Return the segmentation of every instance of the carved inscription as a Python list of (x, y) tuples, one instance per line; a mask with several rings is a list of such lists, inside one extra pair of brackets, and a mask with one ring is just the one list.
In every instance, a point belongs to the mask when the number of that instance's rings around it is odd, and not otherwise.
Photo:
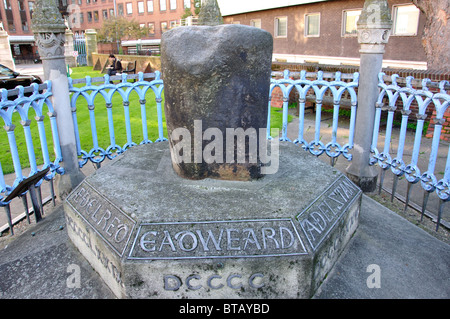
[(313, 249), (315, 250), (334, 226), (343, 214), (354, 201), (359, 198), (361, 190), (344, 176), (342, 176), (332, 184), (329, 188), (301, 213), (297, 217), (298, 220)]
[(144, 223), (140, 226), (128, 259), (180, 259), (258, 257), (307, 254), (303, 244), (291, 220), (287, 219), (275, 219), (273, 220), (257, 220), (227, 221), (164, 223)]
[(135, 221), (125, 214), (121, 210), (98, 193), (92, 186), (84, 181), (69, 197), (67, 201), (72, 207), (98, 234), (118, 255), (122, 257), (135, 225)]
[(122, 278), (122, 274), (119, 267), (103, 253), (101, 249), (95, 245), (91, 239), (89, 230), (86, 228), (89, 226), (84, 226), (84, 228), (80, 228), (77, 224), (71, 217), (66, 214), (66, 223), (71, 230), (75, 236), (77, 236), (98, 260), (104, 268), (120, 286), (123, 284)]

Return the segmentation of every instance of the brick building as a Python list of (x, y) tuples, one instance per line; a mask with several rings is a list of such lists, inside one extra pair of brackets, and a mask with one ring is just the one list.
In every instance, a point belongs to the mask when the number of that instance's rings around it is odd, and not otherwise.
[(115, 16), (124, 17), (137, 21), (141, 27), (148, 27), (149, 31), (148, 35), (139, 40), (129, 41), (123, 41), (121, 45), (135, 50), (137, 43), (143, 49), (159, 45), (162, 33), (180, 24), (181, 17), (185, 11), (185, 7), (189, 8), (193, 7), (192, 0), (71, 0), (68, 9), (68, 20), (75, 34), (81, 34), (87, 29), (100, 29), (105, 20)]
[[(60, 11), (75, 34), (82, 34), (88, 29), (100, 29), (105, 20), (117, 15), (136, 20), (142, 26), (148, 27), (150, 31), (147, 37), (142, 38), (140, 42), (143, 48), (147, 45), (159, 45), (162, 33), (179, 24), (186, 7), (193, 7), (192, 0), (56, 0), (59, 6)], [(24, 0), (0, 0), (0, 20), (8, 33), (11, 45), (11, 49), (16, 63), (35, 59), (38, 55), (37, 49), (34, 43), (34, 37), (31, 27), (32, 12), (36, 1)], [(128, 41), (122, 44), (136, 48), (136, 41)]]
[[(258, 27), (266, 30), (272, 34), (274, 39), (274, 60), (303, 63), (308, 62), (318, 62), (322, 64), (359, 64), (359, 47), (356, 31), (356, 23), (364, 4), (364, 0), (289, 0), (269, 1), (265, 0), (244, 2), (237, 0), (219, 0), (225, 23), (238, 23)], [(393, 22), (392, 34), (389, 40), (384, 57), (384, 67), (398, 67), (405, 68), (426, 69), (426, 58), (421, 39), (425, 22), (425, 16), (414, 5), (411, 0), (388, 0)]]

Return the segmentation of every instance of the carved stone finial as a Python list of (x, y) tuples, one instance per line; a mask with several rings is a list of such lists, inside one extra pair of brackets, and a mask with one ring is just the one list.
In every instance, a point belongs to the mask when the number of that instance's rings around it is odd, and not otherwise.
[(64, 33), (66, 28), (65, 24), (57, 5), (56, 0), (37, 0), (35, 6), (35, 10), (33, 11), (32, 24), (33, 33), (50, 32), (60, 32)]
[(56, 0), (37, 0), (33, 14), (32, 21), (32, 27), (34, 34), (36, 43), (38, 47), (40, 55), (42, 59), (57, 59), (61, 58), (64, 59), (64, 52), (65, 34), (66, 26), (57, 5)]
[(369, 52), (370, 51), (384, 52), (384, 46), (388, 41), (392, 24), (390, 11), (386, 0), (366, 0), (361, 14), (357, 24), (358, 36), (358, 42), (363, 46), (362, 50)]
[(203, 25), (214, 26), (223, 24), (223, 20), (217, 0), (206, 0), (206, 4), (202, 5), (201, 10), (199, 14), (198, 25)]

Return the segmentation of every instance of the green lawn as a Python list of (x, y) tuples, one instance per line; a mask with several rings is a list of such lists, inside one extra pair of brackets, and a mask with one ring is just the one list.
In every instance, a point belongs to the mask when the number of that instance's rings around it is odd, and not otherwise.
[[(94, 113), (99, 147), (106, 149), (110, 144), (110, 136), (106, 106), (104, 98), (98, 93), (94, 101), (95, 108)], [(76, 104), (77, 108), (77, 119), (82, 149), (88, 152), (93, 146), (93, 140), (91, 130), (90, 116), (86, 100), (82, 97), (79, 97)], [(113, 97), (112, 109), (114, 126), (114, 131), (116, 144), (123, 147), (127, 142), (123, 101), (122, 97), (116, 92)], [(143, 139), (143, 133), (141, 115), (141, 108), (137, 92), (132, 92), (130, 96), (130, 102), (129, 106), (132, 142), (139, 144)], [(146, 95), (146, 109), (148, 137), (151, 141), (155, 141), (158, 137), (157, 111), (156, 106), (155, 96), (152, 90), (149, 90)], [(21, 164), (22, 168), (29, 167), (28, 155), (23, 128), (20, 117), (17, 112), (13, 116), (13, 123), (16, 127), (14, 133), (16, 140)], [(4, 174), (12, 173), (14, 170), (7, 134), (5, 130), (0, 130), (0, 161)], [(38, 165), (42, 165), (43, 161), (41, 147), (34, 111), (30, 109), (28, 118), (32, 119), (30, 126), (33, 138), (33, 144)], [(79, 67), (72, 69), (71, 77), (75, 79), (87, 76), (96, 77), (103, 76), (100, 72), (92, 70), (92, 67)], [(282, 115), (279, 108), (272, 108), (271, 115), (271, 127), (281, 129), (282, 125)], [(48, 149), (52, 154), (53, 146), (49, 118), (45, 115), (46, 136), (48, 141)], [(163, 113), (163, 118), (164, 136), (167, 137), (165, 118)], [(43, 114), (47, 115), (48, 110), (44, 104), (44, 109)], [(54, 155), (50, 154), (50, 159), (54, 162)], [(289, 122), (293, 118), (289, 116)], [(83, 86), (80, 83), (78, 87)]]

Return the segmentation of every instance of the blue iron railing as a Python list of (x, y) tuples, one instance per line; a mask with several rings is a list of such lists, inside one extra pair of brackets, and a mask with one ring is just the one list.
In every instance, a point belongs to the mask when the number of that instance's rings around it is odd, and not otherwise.
[[(111, 78), (107, 75), (101, 78), (92, 79), (89, 77), (77, 80), (69, 79), (69, 89), (72, 94), (71, 99), (72, 114), (75, 131), (77, 146), (77, 154), (81, 158), (79, 162), (80, 168), (84, 166), (88, 161), (100, 165), (106, 158), (111, 159), (122, 153), (132, 146), (137, 145), (132, 136), (130, 114), (130, 97), (133, 92), (138, 94), (141, 113), (141, 123), (143, 140), (138, 143), (143, 144), (152, 143), (148, 134), (148, 120), (146, 110), (146, 95), (149, 90), (153, 91), (157, 108), (158, 132), (158, 139), (154, 142), (158, 142), (166, 140), (163, 134), (162, 100), (162, 95), (164, 87), (163, 82), (160, 78), (160, 72), (147, 74), (139, 73), (136, 82), (130, 82), (127, 80), (135, 79), (135, 75), (122, 74), (121, 77), (116, 76)], [(78, 128), (77, 111), (77, 103), (81, 97), (86, 100), (89, 111), (90, 122), (93, 147), (88, 150), (83, 148), (80, 141), (80, 133)], [(109, 145), (103, 148), (99, 145), (95, 114), (95, 110), (100, 105), (95, 105), (94, 100), (99, 95), (103, 97), (107, 114), (109, 134)], [(113, 105), (113, 96), (119, 94), (121, 98), (121, 102), (124, 111), (126, 132), (126, 142), (122, 147), (116, 143), (116, 133), (114, 128)], [(113, 84), (110, 81), (119, 79), (121, 83)], [(85, 85), (78, 87), (74, 86), (79, 83), (85, 83)], [(145, 81), (144, 78), (155, 78), (151, 81)], [(103, 82), (99, 85), (92, 85), (96, 82)]]
[[(112, 159), (134, 145), (165, 141), (162, 106), (164, 85), (159, 72), (146, 74), (130, 75), (124, 74), (120, 76), (77, 79), (69, 79), (73, 123), (75, 129), (77, 153), (79, 157), (79, 166), (83, 167), (86, 163), (91, 162), (98, 166), (106, 159)], [(420, 89), (412, 88), (412, 78), (407, 78), (405, 87), (399, 86), (397, 82), (398, 76), (392, 76), (391, 84), (386, 84), (384, 75), (380, 73), (379, 80), (380, 93), (376, 109), (375, 128), (373, 134), (371, 165), (380, 165), (382, 187), (385, 172), (391, 170), (397, 179), (405, 176), (410, 185), (420, 184), (427, 195), (435, 192), (442, 202), (438, 214), (440, 219), (444, 203), (450, 199), (450, 157), (447, 153), (444, 175), (435, 172), (444, 113), (450, 102), (450, 97), (444, 89), (446, 82), (440, 82), (440, 92), (433, 93), (428, 89), (430, 81), (424, 80)], [(280, 89), (283, 95), (281, 140), (295, 143), (315, 156), (328, 155), (334, 165), (336, 159), (341, 156), (351, 162), (357, 107), (358, 73), (352, 74), (313, 72), (314, 73), (286, 71), (282, 73), (273, 72), (281, 79), (271, 79), (270, 98), (276, 88)], [(55, 114), (50, 98), (52, 94), (50, 81), (43, 85), (26, 88), (19, 87), (11, 91), (1, 90), (0, 114), (5, 123), (5, 127), (15, 173), (15, 182), (11, 185), (7, 185), (0, 165), (0, 206), (7, 207), (9, 203), (4, 200), (24, 178), (18, 150), (13, 120), (19, 116), (19, 122), (23, 126), (25, 143), (27, 148), (30, 176), (49, 167), (50, 171), (37, 185), (44, 180), (52, 181), (55, 174), (65, 173), (59, 164), (62, 160)], [(418, 159), (421, 148), (422, 134), (427, 112), (431, 107), (435, 112), (435, 124), (431, 150), (426, 168), (418, 168)], [(296, 138), (292, 140), (287, 136), (289, 100), (292, 92), (297, 93), (299, 106), (299, 123)], [(350, 110), (349, 131), (346, 142), (337, 143), (339, 112), (345, 99)], [(321, 133), (322, 109), (325, 101), (332, 107), (333, 117), (331, 139), (323, 142)], [(405, 153), (407, 132), (412, 106), (417, 108), (417, 125), (411, 157), (407, 159)], [(307, 142), (304, 132), (306, 102), (314, 102), (316, 109), (314, 131), (314, 138)], [(156, 104), (157, 136), (152, 142), (149, 135), (149, 118), (147, 111), (147, 98), (152, 98)], [(394, 112), (401, 103), (402, 118), (396, 155), (391, 154), (393, 147), (392, 136), (394, 132)], [(43, 163), (39, 169), (30, 129), (33, 118), (36, 123), (42, 151)], [(76, 110), (86, 104), (90, 132), (79, 132), (79, 114)], [(387, 122), (383, 148), (379, 150), (378, 139), (381, 135), (380, 127), (383, 111), (387, 111)], [(45, 108), (47, 112), (53, 143), (54, 155), (50, 156), (45, 126)], [(125, 122), (124, 136), (117, 135), (115, 124), (119, 110)], [(98, 134), (99, 121), (107, 122), (107, 131)], [(90, 134), (92, 143), (82, 142), (80, 134)], [(136, 123), (136, 115), (131, 119), (130, 110), (137, 110), (141, 113)], [(108, 142), (99, 143), (100, 138), (109, 132)], [(269, 113), (267, 128), (270, 128), (271, 118)], [(139, 127), (140, 135), (131, 133)], [(14, 94), (18, 96), (13, 100), (7, 98)], [(116, 143), (120, 137), (126, 142)], [(34, 118), (31, 114), (30, 110), (34, 110)], [(119, 81), (116, 85), (110, 81)], [(272, 104), (269, 99), (269, 111)], [(267, 137), (271, 138), (268, 130)], [(138, 100), (135, 104), (130, 102)]]
[[(36, 181), (34, 186), (39, 189), (40, 194), (40, 187), (44, 180), (51, 182), (51, 194), (54, 199), (53, 185), (52, 181), (56, 174), (63, 174), (64, 170), (60, 165), (62, 158), (56, 120), (56, 114), (50, 99), (52, 92), (51, 82), (47, 82), (42, 85), (34, 84), (30, 87), (25, 88), (20, 86), (13, 90), (1, 89), (0, 115), (4, 122), (13, 166), (15, 174), (15, 179), (12, 185), (7, 185), (4, 177), (3, 170), (0, 162), (0, 206), (5, 207), (9, 224), (11, 224), (11, 216), (9, 208), (10, 200), (6, 200), (8, 195), (25, 179), (31, 177), (44, 170), (49, 169), (48, 173), (42, 178)], [(16, 142), (16, 127), (19, 122), (22, 127), (28, 156), (28, 163), (24, 167), (31, 167), (28, 176), (24, 176), (18, 147), (23, 141)], [(39, 146), (34, 145), (31, 126), (34, 120), (36, 124), (40, 143)], [(40, 145), (43, 163), (40, 169), (37, 161), (36, 150)], [(47, 138), (45, 118), (47, 114), (49, 120), (50, 130), (52, 137), (51, 141)], [(22, 198), (27, 213), (26, 190), (18, 196)], [(49, 150), (51, 145), (54, 153), (51, 157)], [(42, 202), (42, 198), (40, 195), (40, 201)]]
[[(399, 178), (403, 175), (409, 183), (406, 198), (405, 208), (410, 200), (412, 186), (419, 182), (425, 192), (422, 208), (422, 218), (425, 211), (430, 193), (436, 192), (441, 200), (438, 213), (437, 227), (439, 227), (442, 212), (445, 202), (450, 201), (450, 148), (447, 152), (447, 159), (442, 178), (438, 180), (436, 169), (442, 126), (445, 121), (444, 114), (450, 104), (450, 96), (445, 90), (445, 86), (449, 84), (446, 80), (439, 82), (439, 93), (432, 93), (429, 89), (430, 80), (424, 79), (421, 84), (421, 88), (415, 89), (412, 84), (414, 77), (406, 77), (404, 88), (397, 84), (398, 75), (392, 75), (389, 80), (391, 84), (386, 83), (384, 73), (379, 73), (379, 85), (380, 91), (376, 107), (376, 115), (373, 136), (371, 165), (378, 163), (381, 171), (380, 192), (383, 185), (385, 172), (390, 169), (394, 175), (392, 194), (395, 194)], [(426, 167), (419, 168), (418, 163), (425, 121), (429, 115), (426, 114), (433, 114), (434, 129), (432, 143)], [(416, 126), (411, 156), (406, 160), (404, 155), (408, 121), (415, 112)], [(401, 108), (401, 124), (397, 146), (393, 145), (392, 137), (395, 112), (400, 104)], [(380, 135), (380, 119), (383, 111), (387, 111), (387, 117), (386, 130), (383, 149), (378, 151), (378, 139)], [(397, 154), (391, 154), (390, 150), (397, 148)]]
[[(358, 86), (359, 72), (352, 75), (347, 74), (343, 75), (339, 72), (327, 74), (327, 77), (333, 80), (328, 81), (324, 80), (324, 73), (320, 71), (316, 73), (308, 73), (305, 71), (291, 73), (287, 70), (283, 72), (283, 79), (272, 79), (270, 88), (269, 105), (269, 112), (267, 137), (270, 138), (269, 132), (270, 128), (270, 113), (271, 101), (273, 90), (277, 87), (281, 89), (283, 96), (283, 121), (280, 141), (290, 141), (287, 135), (289, 97), (293, 89), (297, 90), (299, 98), (299, 119), (298, 136), (294, 143), (299, 144), (313, 155), (319, 156), (325, 153), (332, 159), (332, 164), (334, 164), (336, 158), (342, 155), (348, 160), (351, 160), (352, 156), (349, 152), (353, 147), (353, 141), (355, 125), (357, 102), (357, 95), (355, 90)], [(337, 141), (338, 119), (341, 100), (346, 91), (351, 103), (350, 130), (348, 142), (344, 145), (340, 145)], [(321, 115), (322, 105), (327, 93), (332, 100), (333, 108), (333, 122), (331, 140), (326, 145), (321, 140)], [(314, 140), (309, 142), (304, 139), (304, 130), (305, 108), (306, 102), (308, 98), (316, 103), (316, 112)], [(308, 80), (313, 76), (316, 80)], [(345, 79), (350, 82), (342, 81)], [(300, 77), (295, 80), (294, 77)]]

